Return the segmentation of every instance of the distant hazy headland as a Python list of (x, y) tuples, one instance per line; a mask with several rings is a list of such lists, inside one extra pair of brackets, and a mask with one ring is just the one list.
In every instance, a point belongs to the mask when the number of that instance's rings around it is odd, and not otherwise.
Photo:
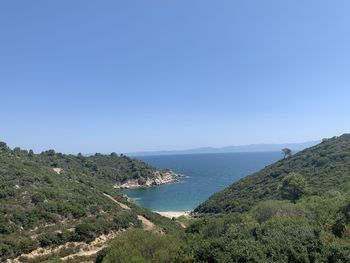
[(288, 148), (294, 151), (299, 151), (317, 144), (321, 141), (307, 141), (309, 142), (297, 143), (273, 144), (256, 144), (233, 146), (217, 147), (204, 147), (191, 149), (181, 150), (157, 151), (149, 151), (139, 152), (127, 153), (127, 155), (132, 156), (141, 156), (162, 155), (187, 154), (192, 154), (215, 153), (224, 153), (247, 152), (266, 152), (279, 151), (283, 148)]

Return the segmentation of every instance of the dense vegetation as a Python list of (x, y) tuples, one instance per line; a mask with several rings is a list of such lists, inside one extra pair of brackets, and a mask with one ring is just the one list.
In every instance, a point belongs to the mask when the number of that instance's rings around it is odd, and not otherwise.
[(206, 215), (194, 220), (186, 230), (187, 232), (163, 236), (136, 231), (132, 233), (126, 232), (122, 239), (117, 239), (110, 247), (99, 254), (97, 262), (146, 263), (156, 262), (161, 263), (175, 262), (180, 263), (246, 263), (251, 262), (262, 263), (277, 262), (318, 263), (322, 262), (335, 263), (350, 263), (350, 203), (348, 197), (336, 191), (331, 191), (322, 196), (311, 196), (302, 198), (295, 202), (274, 200), (261, 202), (248, 212), (240, 213), (225, 213), (214, 215)]
[[(294, 156), (287, 156), (282, 160), (251, 176), (245, 178), (219, 193), (197, 208), (198, 214), (192, 221), (184, 233), (180, 232), (169, 237), (159, 236), (152, 234), (146, 235), (138, 232), (126, 233), (122, 241), (117, 241), (99, 255), (99, 262), (135, 262), (141, 263), (155, 262), (202, 263), (206, 262), (215, 263), (276, 262), (317, 263), (321, 262), (336, 263), (350, 263), (350, 199), (349, 195), (350, 167), (350, 135), (345, 135), (340, 137), (324, 141), (319, 145), (299, 153)], [(167, 245), (163, 247), (161, 240)]]
[[(186, 221), (187, 229), (180, 229), (175, 221), (164, 218), (114, 195), (115, 198), (129, 205), (130, 210), (122, 210), (106, 199), (103, 193), (113, 195), (109, 177), (95, 171), (85, 167), (81, 168), (75, 164), (71, 166), (62, 162), (53, 165), (48, 153), (33, 157), (28, 153), (10, 150), (6, 147), (1, 150), (0, 172), (2, 186), (0, 229), (0, 252), (3, 258), (31, 250), (37, 246), (51, 246), (74, 240), (89, 242), (98, 235), (113, 230), (135, 226), (121, 234), (104, 249), (99, 252), (96, 259), (96, 263), (206, 263), (290, 262), (297, 263), (350, 263), (350, 134), (326, 140), (316, 146), (305, 150), (295, 155), (286, 154), (285, 158), (248, 177), (241, 180), (214, 196), (198, 207), (194, 219)], [(141, 225), (137, 218), (138, 214), (143, 216), (162, 228), (163, 232), (146, 232), (137, 227)], [(60, 175), (52, 171), (52, 167), (63, 167), (63, 171)], [(59, 258), (47, 262), (62, 262)], [(74, 225), (74, 231), (68, 230)], [(55, 225), (44, 225), (51, 222)], [(104, 167), (111, 167), (108, 163)]]
[(118, 195), (112, 187), (112, 183), (132, 178), (136, 179), (151, 176), (156, 169), (140, 161), (114, 154), (108, 156), (99, 154), (89, 157), (60, 154), (51, 150), (38, 154), (16, 148), (12, 150), (4, 143), (0, 143), (0, 261), (7, 258), (13, 258), (23, 253), (27, 253), (38, 247), (52, 247), (72, 241), (79, 241), (90, 242), (100, 235), (105, 234), (132, 226), (137, 227), (141, 225), (136, 216), (142, 214), (147, 218), (153, 217), (166, 230), (167, 226), (171, 232), (171, 225), (161, 217), (154, 214), (147, 210), (139, 208), (131, 204), (132, 210), (123, 210), (104, 195), (106, 193), (123, 203), (128, 204), (126, 199)]
[[(192, 256), (192, 262), (218, 262), (222, 263), (237, 262), (298, 262), (302, 263), (321, 262), (350, 262), (350, 243), (348, 230), (350, 221), (344, 212), (348, 209), (350, 203), (345, 196), (335, 192), (323, 197), (311, 197), (299, 200), (296, 204), (286, 201), (266, 201), (259, 204), (250, 211), (243, 213), (230, 213), (217, 216), (206, 216), (192, 224), (187, 231), (190, 242), (186, 252)], [(340, 231), (335, 231), (338, 227)]]
[(233, 184), (226, 189), (214, 195), (194, 210), (198, 213), (242, 212), (247, 211), (259, 202), (265, 200), (275, 199), (280, 200), (284, 199), (280, 188), (283, 178), (293, 172), (298, 173), (304, 177), (309, 188), (309, 195), (321, 195), (330, 190), (335, 190), (345, 192), (349, 192), (350, 188), (350, 134), (325, 140), (319, 145), (309, 148), (290, 157), (281, 160), (250, 176), (244, 178)]
[(78, 155), (68, 155), (57, 153), (53, 150), (49, 150), (35, 156), (37, 161), (44, 165), (50, 165), (50, 167), (58, 167), (63, 169), (63, 171), (68, 171), (79, 173), (90, 173), (99, 178), (112, 183), (116, 183), (123, 182), (129, 179), (133, 179), (141, 181), (145, 181), (146, 178), (154, 176), (154, 173), (157, 169), (140, 160), (134, 159), (124, 155), (123, 154), (119, 155), (113, 152), (109, 155), (105, 155), (97, 153), (95, 155), (85, 156), (79, 153)]
[(179, 262), (180, 260), (184, 260), (181, 250), (184, 243), (178, 236), (170, 235), (163, 236), (136, 229), (123, 234), (120, 238), (115, 239), (108, 248), (100, 252), (95, 263), (136, 263), (152, 263)]

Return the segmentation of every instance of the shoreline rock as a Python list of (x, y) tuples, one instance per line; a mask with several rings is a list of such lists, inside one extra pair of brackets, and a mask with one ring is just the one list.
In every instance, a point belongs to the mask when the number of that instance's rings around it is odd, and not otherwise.
[(125, 182), (121, 183), (118, 183), (113, 186), (116, 189), (130, 189), (143, 188), (157, 186), (165, 184), (173, 183), (178, 182), (181, 178), (185, 177), (183, 175), (177, 174), (172, 171), (154, 171), (153, 176), (151, 177), (144, 178), (144, 180), (136, 179), (130, 179)]

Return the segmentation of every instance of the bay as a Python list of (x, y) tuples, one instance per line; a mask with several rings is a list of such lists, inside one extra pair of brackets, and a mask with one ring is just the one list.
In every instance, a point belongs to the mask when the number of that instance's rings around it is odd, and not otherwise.
[(150, 209), (154, 211), (189, 211), (193, 209), (216, 192), (220, 191), (241, 178), (259, 170), (276, 161), (282, 157), (280, 152), (259, 152), (255, 153), (228, 153), (206, 154), (165, 155), (159, 156), (141, 156), (136, 158), (144, 161), (158, 168), (168, 168), (175, 172), (186, 176), (180, 182), (154, 187), (138, 189), (125, 189), (119, 191), (124, 194), (133, 199), (139, 205)]

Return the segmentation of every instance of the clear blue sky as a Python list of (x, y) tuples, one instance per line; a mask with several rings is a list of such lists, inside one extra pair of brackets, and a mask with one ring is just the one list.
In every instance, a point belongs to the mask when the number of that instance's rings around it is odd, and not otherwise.
[(49, 148), (64, 152), (120, 152), (181, 149), (204, 146), (218, 146), (263, 143), (299, 142), (337, 135), (350, 131), (350, 0), (284, 0), (197, 1), (185, 0), (132, 1), (81, 0), (33, 1), (3, 0), (0, 5), (0, 139), (11, 145), (39, 151)]

